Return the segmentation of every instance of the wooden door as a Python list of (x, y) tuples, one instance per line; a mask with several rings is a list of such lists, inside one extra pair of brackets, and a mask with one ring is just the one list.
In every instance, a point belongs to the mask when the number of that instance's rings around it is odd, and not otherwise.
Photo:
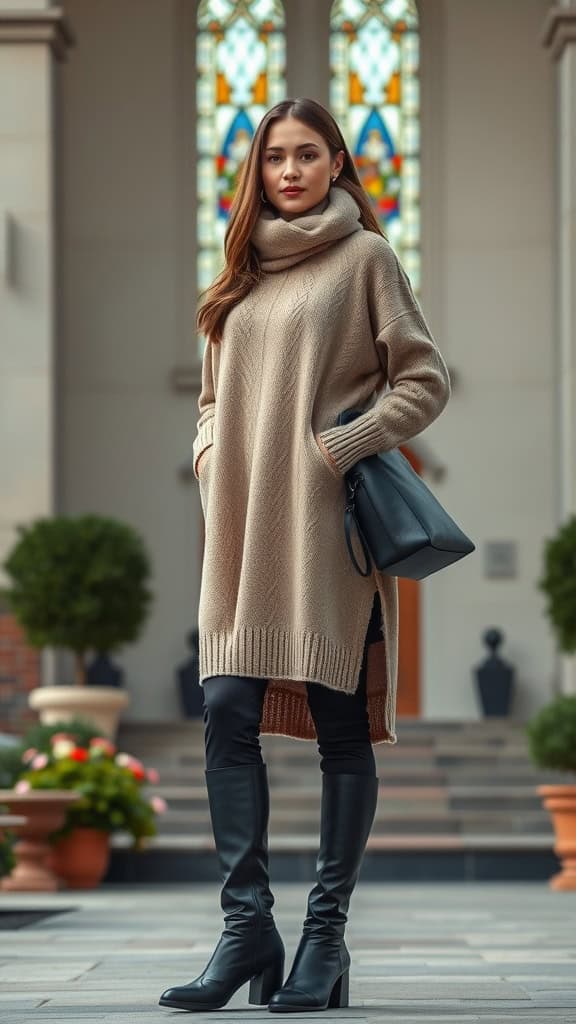
[[(416, 581), (408, 579), (399, 579), (399, 652), (397, 706), (397, 715), (409, 717), (419, 717), (421, 712), (420, 691), (420, 584)], [(401, 447), (401, 451), (410, 462), (413, 468), (420, 474), (422, 470), (422, 461), (408, 448)]]

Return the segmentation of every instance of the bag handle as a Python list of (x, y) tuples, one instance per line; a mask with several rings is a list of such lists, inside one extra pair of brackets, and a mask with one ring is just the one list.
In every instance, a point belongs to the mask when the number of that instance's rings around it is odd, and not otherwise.
[[(371, 561), (369, 549), (360, 527), (356, 514), (355, 505), (355, 494), (360, 482), (362, 478), (361, 475), (353, 478), (352, 482), (348, 482), (348, 499), (345, 506), (345, 534), (348, 550), (352, 561), (358, 573), (364, 577), (368, 576), (371, 571)], [(366, 562), (366, 571), (362, 570), (358, 563), (353, 550), (351, 542), (351, 531), (352, 521), (355, 523), (357, 532), (363, 551)]]

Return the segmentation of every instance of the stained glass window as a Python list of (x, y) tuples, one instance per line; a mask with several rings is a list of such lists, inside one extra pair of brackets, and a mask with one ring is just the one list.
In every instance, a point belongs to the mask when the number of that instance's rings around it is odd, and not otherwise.
[(267, 109), (286, 97), (284, 9), (280, 0), (200, 0), (197, 19), (197, 238), (198, 242), (197, 281), (199, 291), (207, 287), (222, 269), (224, 258), (223, 242), (231, 203), (240, 170), (256, 128)]
[(420, 290), (420, 236), (419, 177), (420, 173), (419, 94), (419, 53), (418, 12), (415, 0), (335, 0), (332, 6), (330, 45), (331, 82), (330, 97), (331, 109), (340, 126), (352, 154), (363, 186), (372, 199), (374, 209), (384, 231), (406, 268), (415, 291)]

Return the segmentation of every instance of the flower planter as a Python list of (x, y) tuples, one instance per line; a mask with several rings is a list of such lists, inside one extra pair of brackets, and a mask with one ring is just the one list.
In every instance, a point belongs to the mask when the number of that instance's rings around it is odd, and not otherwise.
[(67, 807), (78, 800), (81, 794), (73, 790), (31, 790), (21, 793), (10, 790), (0, 790), (0, 804), (6, 804), (13, 815), (21, 815), (26, 818), (23, 824), (13, 826), (14, 833), (19, 837), (14, 846), (16, 865), (12, 873), (0, 881), (0, 887), (7, 890), (28, 891), (54, 891), (63, 887), (63, 883), (55, 874), (49, 864), (50, 847), (48, 836), (62, 826), (65, 819)]
[(50, 866), (57, 876), (66, 882), (68, 889), (93, 889), (99, 884), (106, 873), (110, 858), (110, 835), (107, 831), (88, 827), (76, 827), (70, 834), (59, 839), (52, 844), (49, 859)]
[(15, 826), (23, 826), (26, 822), (26, 818), (21, 815), (14, 815), (0, 814), (0, 840), (4, 840), (6, 832), (15, 831)]
[(552, 889), (561, 890), (576, 891), (576, 785), (564, 784), (555, 785), (541, 785), (537, 787), (537, 792), (542, 798), (544, 805), (551, 815), (553, 822), (555, 834), (555, 852), (562, 862), (562, 870), (551, 878), (549, 884)]
[(116, 687), (74, 685), (76, 686), (41, 686), (31, 691), (28, 697), (28, 702), (31, 707), (38, 711), (41, 723), (52, 724), (59, 721), (66, 721), (78, 716), (93, 722), (95, 726), (111, 739), (116, 737), (120, 713), (128, 705), (130, 698), (127, 692)]

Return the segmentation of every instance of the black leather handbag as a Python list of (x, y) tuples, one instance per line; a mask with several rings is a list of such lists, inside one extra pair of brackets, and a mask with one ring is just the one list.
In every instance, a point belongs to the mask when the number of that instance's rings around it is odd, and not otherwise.
[[(449, 515), (403, 454), (397, 448), (360, 459), (345, 474), (347, 497), (345, 508), (345, 532), (348, 549), (355, 568), (363, 576), (368, 576), (374, 567), (385, 574), (419, 580), (449, 565), (475, 550), (475, 546)], [(354, 521), (366, 560), (365, 572), (358, 564), (351, 544), (351, 530)], [(338, 425), (346, 424), (363, 413), (364, 409), (347, 409), (338, 415)]]

